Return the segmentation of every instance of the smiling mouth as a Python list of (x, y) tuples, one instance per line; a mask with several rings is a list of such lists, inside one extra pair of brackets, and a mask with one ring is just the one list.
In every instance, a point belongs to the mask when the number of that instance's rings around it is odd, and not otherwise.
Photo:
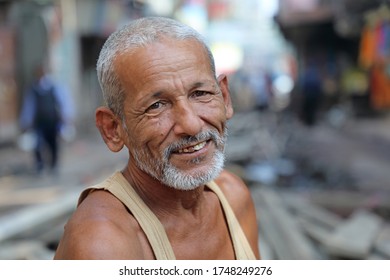
[(206, 146), (207, 142), (208, 141), (204, 141), (202, 142), (197, 144), (193, 146), (188, 147), (181, 149), (179, 149), (179, 150), (175, 152), (179, 154), (188, 153), (192, 153), (200, 150)]

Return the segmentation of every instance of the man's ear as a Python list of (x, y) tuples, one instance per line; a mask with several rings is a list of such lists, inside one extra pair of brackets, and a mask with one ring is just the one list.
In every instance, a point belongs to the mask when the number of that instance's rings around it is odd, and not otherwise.
[(122, 149), (124, 145), (123, 136), (123, 132), (120, 121), (110, 109), (106, 107), (98, 107), (95, 113), (95, 119), (96, 125), (99, 130), (102, 137), (104, 141), (108, 147), (112, 152), (118, 152)]
[(224, 100), (226, 113), (226, 118), (229, 119), (232, 117), (234, 112), (233, 107), (231, 101), (230, 93), (228, 85), (228, 80), (226, 75), (222, 74), (217, 78), (220, 89), (221, 89)]

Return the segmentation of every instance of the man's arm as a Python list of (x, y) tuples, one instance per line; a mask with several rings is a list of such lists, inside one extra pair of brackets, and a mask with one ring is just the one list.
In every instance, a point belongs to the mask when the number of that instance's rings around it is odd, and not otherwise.
[(251, 196), (251, 194), (248, 188), (242, 180), (238, 177), (230, 172), (224, 171), (216, 181), (220, 187), (233, 210), (240, 224), (257, 259), (260, 259), (260, 256), (258, 244), (258, 227), (257, 222), (255, 205)]
[(82, 225), (68, 225), (57, 249), (54, 259), (83, 260), (89, 260), (132, 259), (136, 259), (140, 256), (131, 254), (136, 252), (133, 243), (132, 245), (128, 244), (129, 248), (125, 250), (127, 242), (122, 242), (119, 236), (121, 235), (115, 227), (116, 226), (111, 226), (104, 222), (87, 222)]
[(129, 259), (144, 259), (144, 254), (143, 249), (137, 234), (137, 230), (131, 227), (131, 216), (125, 209), (123, 205), (118, 204), (112, 196), (104, 192), (97, 192), (91, 194), (86, 198), (76, 211), (67, 224), (62, 238), (56, 251), (54, 259), (91, 260), (95, 260), (102, 259), (106, 260)]
[(32, 128), (34, 119), (35, 109), (36, 111), (35, 100), (34, 95), (32, 90), (30, 89), (25, 92), (25, 96), (23, 102), (21, 112), (19, 118), (19, 125), (23, 131)]

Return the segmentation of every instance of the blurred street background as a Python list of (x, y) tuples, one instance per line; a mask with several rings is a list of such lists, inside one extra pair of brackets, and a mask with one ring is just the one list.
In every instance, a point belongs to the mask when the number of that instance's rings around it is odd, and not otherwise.
[[(51, 259), (66, 221), (75, 207), (78, 195), (83, 188), (97, 183), (126, 164), (126, 151), (114, 154), (107, 149), (95, 127), (94, 110), (103, 103), (94, 67), (100, 50), (107, 37), (120, 26), (139, 17), (156, 15), (174, 18), (191, 26), (204, 35), (215, 57), (217, 73), (228, 73), (235, 114), (230, 124), (226, 167), (243, 178), (252, 191), (258, 214), (261, 253), (264, 259), (390, 259), (390, 1), (380, 0), (78, 0), (26, 0), (14, 1), (0, 0), (0, 259)], [(52, 77), (66, 88), (72, 100), (74, 115), (61, 131), (59, 165), (55, 173), (36, 173), (32, 152), (32, 139), (20, 126), (19, 118), (27, 87), (33, 79), (34, 66), (44, 61), (48, 63)]]

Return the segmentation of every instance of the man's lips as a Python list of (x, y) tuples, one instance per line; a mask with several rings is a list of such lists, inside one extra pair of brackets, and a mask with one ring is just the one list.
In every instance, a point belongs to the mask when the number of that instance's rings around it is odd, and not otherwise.
[(200, 150), (206, 146), (207, 142), (208, 141), (204, 141), (199, 143), (195, 145), (194, 145), (179, 149), (180, 150), (175, 151), (175, 153), (179, 154), (188, 153), (192, 153)]

